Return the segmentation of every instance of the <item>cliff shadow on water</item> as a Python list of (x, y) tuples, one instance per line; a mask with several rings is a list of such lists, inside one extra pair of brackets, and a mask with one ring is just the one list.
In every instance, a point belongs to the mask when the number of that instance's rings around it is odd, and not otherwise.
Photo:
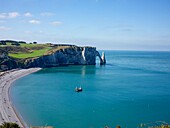
[(84, 75), (89, 74), (96, 74), (96, 66), (94, 65), (71, 65), (67, 66), (63, 66), (57, 67), (45, 68), (41, 70), (38, 72), (37, 72), (38, 74), (51, 73), (61, 73), (76, 74)]

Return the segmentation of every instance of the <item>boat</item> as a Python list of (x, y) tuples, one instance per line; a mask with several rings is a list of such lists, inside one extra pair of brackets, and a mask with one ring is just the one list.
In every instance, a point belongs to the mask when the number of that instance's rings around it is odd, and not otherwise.
[(82, 92), (84, 90), (80, 87), (78, 88), (77, 86), (75, 89), (76, 92)]

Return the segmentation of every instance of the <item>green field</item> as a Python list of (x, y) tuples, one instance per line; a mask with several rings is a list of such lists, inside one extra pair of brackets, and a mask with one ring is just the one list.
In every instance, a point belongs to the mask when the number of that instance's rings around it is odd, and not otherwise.
[(32, 58), (41, 56), (51, 54), (61, 49), (64, 49), (69, 47), (71, 46), (56, 46), (52, 44), (32, 44), (18, 43), (20, 44), (19, 46), (13, 45), (10, 44), (12, 43), (6, 42), (6, 45), (0, 45), (0, 48), (5, 50), (7, 51), (9, 56), (15, 58), (21, 59)]
[(16, 58), (29, 58), (38, 57), (43, 55), (52, 48), (49, 47), (44, 48), (39, 50), (33, 50), (32, 52), (28, 53), (19, 52), (14, 54), (13, 53), (9, 53), (9, 56)]
[(21, 47), (30, 47), (28, 48), (41, 46), (44, 47), (48, 47), (50, 45), (46, 44), (20, 44)]

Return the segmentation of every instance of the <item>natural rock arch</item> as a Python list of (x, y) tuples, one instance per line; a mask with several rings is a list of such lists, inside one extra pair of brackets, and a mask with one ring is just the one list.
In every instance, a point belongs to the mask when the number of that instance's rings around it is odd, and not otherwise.
[(102, 57), (98, 51), (96, 51), (96, 58), (98, 56), (100, 60), (100, 65), (105, 65), (106, 63), (105, 54), (106, 53), (102, 52)]

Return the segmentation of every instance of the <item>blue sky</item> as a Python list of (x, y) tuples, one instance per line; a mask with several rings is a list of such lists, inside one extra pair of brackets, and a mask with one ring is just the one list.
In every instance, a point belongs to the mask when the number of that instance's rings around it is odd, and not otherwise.
[(99, 49), (131, 50), (170, 50), (170, 0), (47, 0), (0, 0), (0, 39), (24, 40), (28, 42), (35, 41), (42, 43), (48, 42), (57, 43), (69, 43), (79, 45), (86, 45), (95, 46)]

